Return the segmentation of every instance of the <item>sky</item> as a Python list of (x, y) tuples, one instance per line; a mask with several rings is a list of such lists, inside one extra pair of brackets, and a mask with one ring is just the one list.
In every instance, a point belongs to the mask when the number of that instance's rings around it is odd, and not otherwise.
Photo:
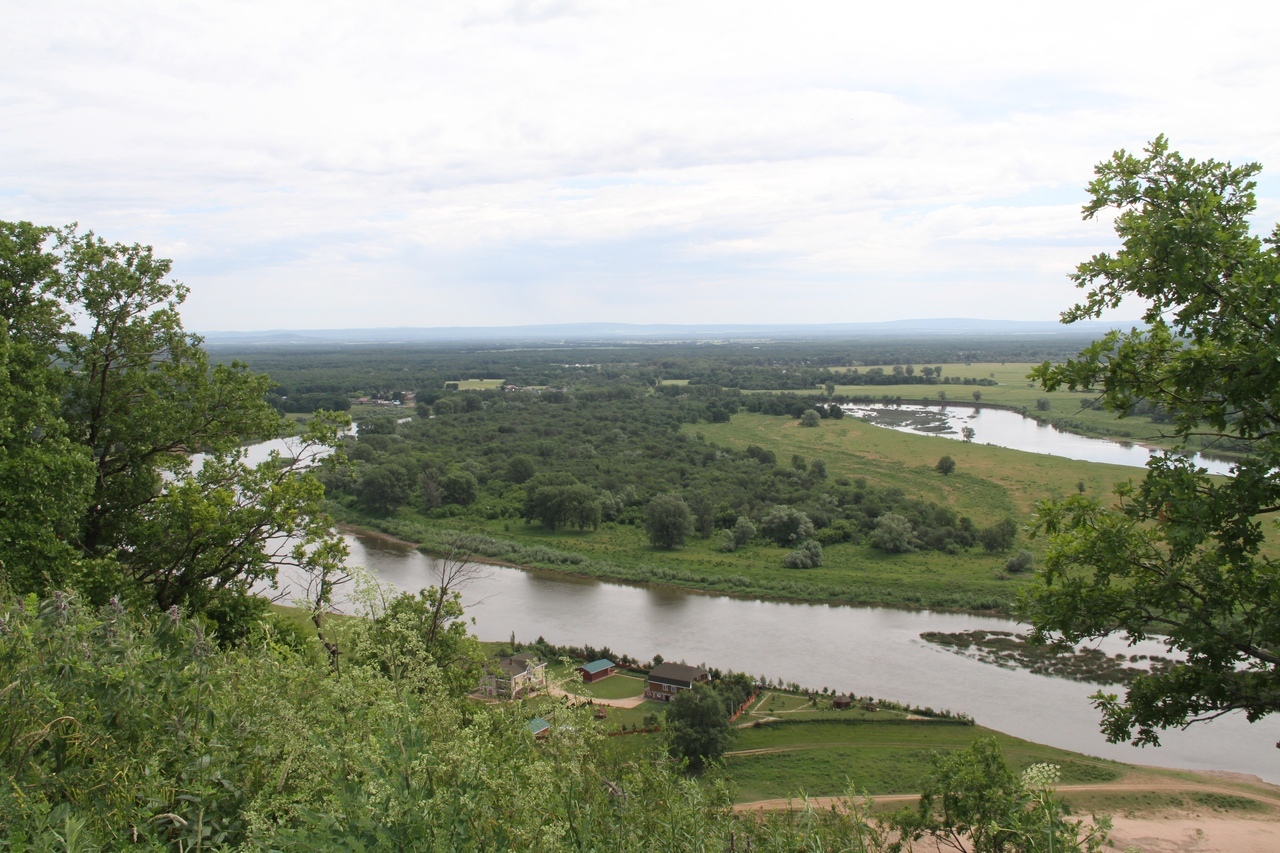
[(1263, 164), (1256, 226), (1267, 233), (1280, 216), (1279, 4), (1272, 2), (939, 3), (476, 0), (472, 2), (158, 1), (0, 3), (0, 219), (79, 225), (111, 241), (152, 245), (190, 290), (182, 317), (196, 331), (607, 322), (658, 323), (827, 323), (951, 317), (1051, 320), (1078, 296), (1067, 277), (1077, 263), (1116, 244), (1107, 218), (1081, 220), (1093, 166), (1117, 149), (1139, 150), (1161, 132), (1186, 156)]

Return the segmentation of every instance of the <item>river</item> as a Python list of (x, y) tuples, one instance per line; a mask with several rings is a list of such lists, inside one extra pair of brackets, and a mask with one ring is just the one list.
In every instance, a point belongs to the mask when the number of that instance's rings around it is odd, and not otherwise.
[[(1087, 698), (1097, 686), (980, 663), (926, 643), (919, 636), (922, 631), (1016, 630), (1019, 626), (1007, 620), (972, 615), (819, 604), (765, 602), (584, 579), (553, 573), (490, 566), (462, 592), (481, 639), (531, 641), (540, 636), (555, 644), (604, 646), (645, 660), (658, 653), (665, 658), (731, 669), (789, 682), (968, 713), (983, 725), (1034, 741), (1126, 762), (1203, 770), (1228, 770), (1250, 773), (1280, 784), (1280, 719), (1270, 718), (1251, 725), (1239, 714), (1164, 735), (1159, 749), (1107, 744), (1098, 730), (1098, 716)], [(433, 582), (433, 561), (413, 548), (378, 537), (347, 536), (351, 564), (368, 567), (380, 581), (413, 592)], [(1119, 640), (1109, 640), (1101, 647), (1109, 653), (1129, 651)], [(1162, 648), (1150, 643), (1136, 651), (1159, 652)]]
[[(916, 405), (850, 404), (841, 407), (849, 414), (877, 426), (918, 434), (962, 440), (962, 429), (968, 427), (974, 430), (972, 441), (1021, 451), (1053, 455), (1071, 459), (1144, 468), (1154, 451), (1141, 444), (1092, 438), (1060, 430), (1012, 411), (959, 404)], [(1230, 462), (1195, 453), (1193, 460), (1212, 474), (1230, 474)]]

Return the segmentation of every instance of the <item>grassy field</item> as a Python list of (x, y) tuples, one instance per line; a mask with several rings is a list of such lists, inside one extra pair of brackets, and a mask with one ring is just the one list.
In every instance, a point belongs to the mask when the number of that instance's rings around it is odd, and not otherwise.
[[(823, 458), (830, 477), (862, 477), (874, 485), (901, 488), (905, 493), (947, 505), (983, 526), (1010, 515), (1021, 520), (1038, 500), (1075, 494), (1081, 481), (1090, 495), (1109, 495), (1114, 482), (1143, 476), (1143, 469), (1078, 461), (932, 436), (915, 435), (878, 427), (854, 418), (821, 421), (818, 428), (799, 428), (798, 422), (784, 417), (738, 413), (728, 423), (691, 425), (685, 429), (701, 433), (709, 442), (740, 450), (753, 444), (775, 452), (780, 460), (797, 453), (809, 459)], [(954, 474), (944, 476), (933, 470), (938, 458), (948, 454), (957, 462)]]
[(829, 720), (766, 725), (740, 730), (725, 760), (728, 774), (737, 786), (740, 803), (800, 795), (835, 796), (853, 789), (871, 794), (916, 793), (935, 753), (967, 748), (977, 737), (994, 736), (1008, 764), (1018, 772), (1033, 763), (1048, 762), (1062, 766), (1062, 784), (1106, 782), (1120, 778), (1127, 766), (1029, 742), (981, 727), (946, 723), (890, 719), (881, 721), (853, 720), (843, 721)]
[(457, 383), (458, 390), (486, 390), (501, 387), (505, 381), (501, 379), (463, 379), (461, 380), (450, 380)]
[(558, 681), (563, 680), (567, 691), (583, 697), (611, 699), (626, 699), (639, 696), (643, 693), (645, 682), (643, 678), (638, 675), (619, 673), (599, 681), (589, 684), (572, 679), (573, 667), (559, 663), (548, 666), (548, 677)]
[[(836, 395), (900, 398), (907, 400), (945, 400), (958, 403), (974, 402), (974, 392), (980, 394), (980, 402), (1021, 410), (1076, 432), (1102, 437), (1120, 438), (1154, 445), (1169, 446), (1168, 425), (1153, 424), (1146, 416), (1118, 418), (1114, 413), (1084, 407), (1098, 397), (1097, 392), (1045, 391), (1025, 376), (1036, 365), (1028, 363), (976, 363), (943, 365), (943, 376), (994, 380), (997, 384), (992, 386), (936, 385), (890, 385), (886, 386), (836, 385)], [(1048, 410), (1037, 409), (1037, 403), (1042, 400), (1048, 401)], [(887, 374), (893, 369), (891, 364), (883, 366)]]

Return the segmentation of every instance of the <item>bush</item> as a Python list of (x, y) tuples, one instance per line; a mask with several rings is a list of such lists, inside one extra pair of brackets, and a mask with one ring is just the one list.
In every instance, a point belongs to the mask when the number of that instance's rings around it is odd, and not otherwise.
[(783, 556), (783, 567), (799, 569), (815, 568), (821, 566), (822, 560), (822, 545), (814, 539), (807, 539), (798, 548)]
[(1005, 571), (1011, 574), (1025, 573), (1034, 569), (1034, 556), (1027, 550), (1021, 549), (1006, 562), (1005, 567)]
[(944, 475), (949, 475), (955, 470), (956, 464), (953, 458), (948, 455), (943, 455), (938, 461), (935, 466), (936, 471)]
[(732, 552), (750, 542), (756, 535), (757, 531), (755, 525), (745, 516), (739, 516), (731, 530), (725, 530), (724, 552)]
[(815, 409), (807, 409), (802, 413), (799, 424), (803, 427), (819, 427), (821, 416)]
[(1007, 518), (994, 525), (981, 529), (978, 533), (977, 538), (987, 552), (991, 553), (1008, 550), (1014, 543), (1017, 535), (1018, 525), (1011, 519)]

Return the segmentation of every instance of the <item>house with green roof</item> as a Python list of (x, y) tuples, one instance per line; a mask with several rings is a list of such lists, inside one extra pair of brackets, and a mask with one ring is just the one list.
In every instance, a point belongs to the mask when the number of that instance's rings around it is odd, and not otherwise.
[(609, 659), (599, 659), (576, 667), (576, 671), (581, 675), (584, 683), (590, 683), (601, 680), (616, 673), (616, 664)]

